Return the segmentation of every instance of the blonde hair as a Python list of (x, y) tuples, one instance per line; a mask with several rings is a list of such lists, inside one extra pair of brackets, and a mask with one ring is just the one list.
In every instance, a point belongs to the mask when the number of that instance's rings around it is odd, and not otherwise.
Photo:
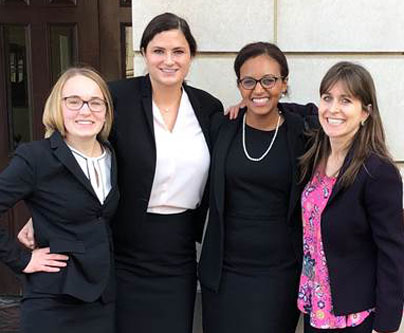
[(64, 138), (66, 134), (66, 131), (64, 126), (62, 106), (62, 91), (64, 86), (68, 80), (76, 76), (83, 76), (88, 78), (95, 82), (101, 90), (106, 102), (106, 119), (103, 127), (97, 136), (102, 141), (106, 141), (109, 135), (112, 126), (113, 118), (113, 108), (112, 99), (105, 80), (93, 69), (89, 67), (71, 67), (64, 72), (58, 79), (46, 101), (42, 121), (46, 129), (45, 138), (50, 137), (55, 131), (59, 131)]

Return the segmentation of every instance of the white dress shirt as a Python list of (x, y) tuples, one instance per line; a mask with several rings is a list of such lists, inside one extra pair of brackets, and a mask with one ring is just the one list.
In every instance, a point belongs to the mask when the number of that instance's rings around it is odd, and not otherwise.
[(100, 156), (96, 157), (89, 157), (85, 155), (79, 151), (75, 149), (70, 146), (68, 146), (72, 152), (76, 160), (86, 176), (89, 180), (100, 202), (103, 204), (107, 196), (111, 189), (111, 152), (107, 149), (105, 147), (103, 152)]
[(153, 118), (156, 148), (157, 157), (154, 178), (150, 197), (147, 212), (151, 213), (166, 214), (173, 214), (183, 212), (188, 209), (193, 209), (197, 208), (201, 201), (208, 176), (208, 172), (210, 161), (210, 154), (203, 133), (191, 104), (185, 90), (183, 90), (177, 117), (174, 127), (171, 132), (167, 129), (160, 111), (156, 104), (153, 101)]

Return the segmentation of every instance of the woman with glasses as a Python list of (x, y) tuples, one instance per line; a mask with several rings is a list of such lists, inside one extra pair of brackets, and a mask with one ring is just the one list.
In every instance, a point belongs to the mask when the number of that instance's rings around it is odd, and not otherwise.
[(213, 150), (210, 177), (210, 213), (199, 266), (199, 275), (202, 288), (204, 333), (225, 333), (243, 332), (266, 333), (271, 332), (294, 333), (298, 318), (298, 311), (296, 306), (301, 257), (301, 214), (299, 202), (301, 187), (298, 183), (298, 157), (305, 152), (305, 140), (303, 133), (306, 125), (303, 116), (316, 115), (315, 105), (284, 104), (279, 102), (282, 95), (286, 93), (289, 72), (287, 61), (281, 50), (273, 44), (260, 42), (247, 45), (241, 49), (235, 60), (234, 67), (237, 77), (237, 84), (245, 106), (236, 120), (231, 121), (220, 115), (214, 117), (212, 129)]
[(46, 102), (42, 120), (46, 129), (45, 139), (20, 145), (9, 165), (0, 175), (0, 213), (4, 213), (19, 201), (24, 200), (32, 213), (32, 224), (35, 235), (36, 246), (32, 251), (24, 250), (0, 228), (0, 259), (17, 274), (21, 274), (24, 288), (21, 306), (21, 331), (26, 333), (101, 332), (109, 333), (114, 331), (114, 274), (110, 222), (118, 203), (119, 196), (114, 152), (107, 140), (112, 124), (113, 114), (111, 98), (106, 83), (96, 72), (88, 68), (70, 68), (59, 78)]

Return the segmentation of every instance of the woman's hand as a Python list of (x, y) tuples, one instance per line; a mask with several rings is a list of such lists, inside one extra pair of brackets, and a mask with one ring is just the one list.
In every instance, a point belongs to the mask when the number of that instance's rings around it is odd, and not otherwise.
[(60, 268), (68, 266), (66, 262), (69, 258), (68, 256), (60, 254), (51, 254), (49, 246), (48, 248), (41, 248), (33, 250), (30, 262), (28, 264), (23, 271), (23, 273), (48, 272), (59, 272)]
[(245, 103), (242, 101), (239, 102), (239, 103), (228, 107), (225, 111), (225, 115), (228, 115), (229, 119), (232, 120), (237, 118), (238, 117), (239, 109), (245, 107)]
[(31, 217), (28, 221), (22, 228), (18, 234), (17, 237), (20, 243), (21, 243), (26, 247), (34, 251), (35, 245), (34, 230), (32, 221)]

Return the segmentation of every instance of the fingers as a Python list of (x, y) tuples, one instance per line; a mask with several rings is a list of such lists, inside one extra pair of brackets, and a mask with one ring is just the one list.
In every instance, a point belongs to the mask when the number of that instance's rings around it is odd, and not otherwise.
[(239, 110), (239, 107), (234, 107), (234, 109), (231, 115), (231, 119), (233, 120), (237, 118)]
[(37, 253), (38, 254), (49, 254), (50, 252), (50, 247), (45, 247), (47, 248), (39, 248), (34, 250), (33, 252)]
[(60, 271), (60, 268), (48, 266), (43, 266), (40, 271), (44, 272), (55, 273)]
[(230, 107), (229, 112), (229, 119), (231, 119), (232, 120), (237, 118), (239, 110), (239, 105), (235, 105), (235, 106)]
[(23, 271), (24, 273), (45, 272), (59, 272), (60, 268), (67, 267), (66, 261), (70, 258), (68, 256), (60, 254), (54, 254), (50, 253), (50, 248), (48, 247), (46, 248), (42, 248), (33, 250), (30, 262), (28, 264)]
[(48, 254), (47, 258), (49, 259), (47, 260), (55, 260), (66, 261), (70, 258), (66, 255), (56, 254)]
[(33, 228), (29, 228), (26, 233), (26, 235), (29, 241), (30, 241), (33, 245), (35, 241), (34, 236), (34, 230)]
[(67, 265), (67, 263), (62, 261), (53, 260), (49, 260), (46, 262), (46, 266), (49, 267), (66, 267)]
[(20, 243), (24, 245), (26, 247), (32, 250), (35, 248), (35, 244), (34, 231), (32, 222), (31, 218), (23, 227), (18, 234), (17, 237)]
[(34, 242), (30, 239), (26, 230), (22, 229), (21, 230), (18, 234), (17, 237), (20, 243), (24, 245), (26, 247), (30, 249), (34, 249)]
[(235, 118), (232, 118), (235, 116), (233, 115), (235, 111), (234, 112), (235, 107), (234, 104), (233, 106), (229, 106), (228, 109), (227, 107), (224, 113), (225, 116), (229, 116), (227, 117), (231, 120)]
[(246, 107), (244, 101), (242, 101), (237, 104), (229, 106), (226, 110), (224, 114), (227, 115), (230, 120), (232, 120), (237, 119), (239, 112), (240, 108)]
[(40, 260), (41, 258), (47, 266), (53, 266), (52, 263), (55, 262), (59, 262), (65, 265), (66, 267), (66, 263), (63, 261), (66, 261), (70, 258), (66, 255), (60, 254), (56, 254), (50, 253), (50, 248), (49, 247), (43, 248), (35, 250), (36, 251), (41, 254)]

